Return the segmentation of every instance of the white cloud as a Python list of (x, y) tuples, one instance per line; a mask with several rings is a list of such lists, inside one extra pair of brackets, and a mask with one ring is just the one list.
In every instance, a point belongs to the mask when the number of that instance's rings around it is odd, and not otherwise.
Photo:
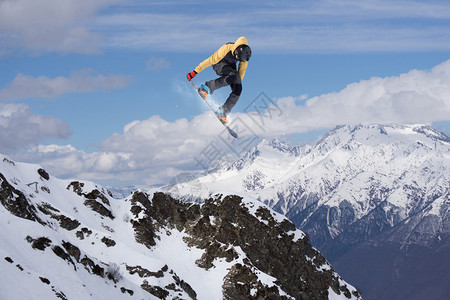
[[(428, 71), (413, 70), (399, 76), (382, 78), (376, 77), (351, 84), (341, 91), (322, 95), (305, 100), (304, 96), (298, 97), (288, 97), (272, 101), (277, 107), (273, 106), (263, 112), (263, 126), (259, 127), (253, 113), (232, 113), (233, 121), (252, 129), (244, 132), (239, 140), (222, 140), (229, 135), (214, 117), (208, 111), (189, 120), (181, 119), (171, 122), (156, 116), (141, 121), (137, 120), (125, 125), (121, 133), (116, 133), (102, 142), (99, 152), (86, 153), (69, 146), (39, 146), (17, 155), (17, 160), (24, 159), (42, 164), (55, 175), (95, 180), (121, 181), (125, 183), (144, 184), (166, 183), (179, 173), (204, 169), (203, 163), (208, 164), (208, 156), (217, 155), (211, 151), (228, 152), (232, 154), (230, 150), (241, 150), (254, 137), (277, 137), (331, 128), (337, 125), (367, 123), (429, 123), (441, 120), (450, 121), (450, 59)], [(210, 167), (218, 166), (215, 161)]]
[[(23, 48), (39, 54), (49, 52), (72, 53), (99, 53), (102, 46), (173, 51), (208, 51), (243, 34), (247, 36), (252, 45), (260, 51), (275, 51), (312, 53), (323, 52), (330, 53), (370, 51), (450, 51), (450, 30), (447, 25), (450, 18), (450, 7), (446, 1), (389, 1), (385, 0), (365, 1), (284, 1), (275, 5), (272, 1), (258, 1), (257, 6), (252, 2), (229, 1), (225, 4), (219, 3), (212, 7), (201, 2), (166, 1), (162, 2), (146, 1), (98, 0), (1, 0), (0, 5), (0, 53), (10, 49)], [(233, 11), (233, 7), (241, 8)]]
[(376, 77), (351, 84), (341, 91), (318, 96), (307, 100), (304, 106), (297, 105), (292, 97), (279, 99), (277, 103), (283, 114), (279, 117), (274, 117), (269, 120), (266, 129), (268, 134), (272, 135), (300, 133), (320, 129), (328, 128), (343, 124), (372, 123), (428, 123), (446, 120), (450, 120), (450, 59), (435, 67), (431, 71), (413, 70), (399, 76), (382, 78)]
[(170, 69), (171, 65), (171, 63), (164, 58), (152, 57), (146, 61), (146, 69), (149, 70), (153, 71), (157, 71), (165, 69)]
[(30, 98), (54, 98), (69, 93), (80, 93), (93, 92), (99, 90), (105, 91), (122, 88), (128, 85), (130, 79), (126, 76), (120, 75), (108, 75), (94, 74), (93, 70), (89, 69), (74, 72), (68, 77), (62, 76), (51, 78), (45, 76), (33, 77), (22, 74), (18, 74), (13, 81), (4, 88), (0, 90), (0, 100), (16, 100)]
[(124, 126), (123, 132), (115, 134), (103, 141), (98, 152), (87, 153), (72, 146), (44, 145), (34, 146), (26, 150), (17, 152), (13, 158), (20, 161), (28, 161), (41, 164), (56, 176), (67, 178), (78, 178), (98, 181), (103, 180), (151, 184), (166, 182), (180, 172), (204, 169), (196, 162), (195, 157), (199, 157), (206, 146), (217, 137), (217, 133), (225, 130), (216, 119), (216, 117), (204, 112), (190, 121), (186, 119), (180, 119), (170, 123), (158, 116), (154, 116), (146, 120), (132, 122)]
[[(268, 1), (259, 1), (258, 5), (228, 2), (229, 7), (238, 6), (242, 9), (230, 13), (226, 10), (210, 10), (200, 3), (169, 2), (166, 7), (159, 2), (139, 11), (135, 8), (122, 10), (120, 14), (103, 15), (96, 18), (96, 28), (109, 33), (105, 44), (112, 47), (118, 47), (180, 51), (210, 51), (228, 41), (232, 41), (244, 33), (252, 44), (260, 53), (276, 50), (280, 52), (315, 53), (324, 53), (396, 51), (450, 51), (450, 29), (445, 25), (450, 19), (450, 7), (446, 2), (412, 1), (378, 1), (291, 1), (275, 5)], [(189, 5), (189, 11), (196, 10), (197, 14), (186, 13), (185, 5)], [(177, 9), (166, 10), (171, 5)]]
[(158, 116), (154, 116), (146, 120), (133, 122), (125, 126), (122, 134), (117, 133), (103, 141), (100, 147), (102, 151), (115, 153), (120, 152), (128, 153), (137, 166), (157, 167), (166, 166), (183, 168), (187, 164), (192, 164), (192, 158), (199, 153), (206, 145), (209, 139), (212, 140), (218, 132), (222, 131), (223, 127), (208, 112), (195, 117), (190, 122), (186, 119), (179, 119), (173, 122), (169, 122)]
[(59, 139), (68, 137), (71, 133), (68, 125), (62, 121), (56, 118), (37, 115), (32, 113), (28, 106), (21, 104), (4, 104), (0, 103), (0, 153), (4, 153), (6, 154), (13, 153), (19, 149), (27, 146), (31, 144), (36, 144), (48, 138), (55, 138)]
[(55, 51), (65, 53), (96, 53), (100, 52), (99, 47), (102, 37), (98, 34), (88, 30), (87, 26), (90, 20), (98, 10), (118, 1), (114, 0), (67, 0), (63, 1), (57, 0), (2, 0), (0, 3), (0, 38), (4, 48), (24, 48), (36, 53), (51, 52)]

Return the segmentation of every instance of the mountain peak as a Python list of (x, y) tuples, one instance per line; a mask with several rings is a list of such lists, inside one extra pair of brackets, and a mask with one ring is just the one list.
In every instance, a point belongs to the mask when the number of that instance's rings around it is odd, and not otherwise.
[(227, 165), (226, 170), (241, 170), (247, 166), (256, 163), (265, 164), (265, 161), (273, 159), (275, 157), (281, 157), (292, 158), (300, 156), (302, 152), (302, 148), (295, 146), (291, 146), (287, 143), (279, 139), (264, 139), (255, 146), (247, 152), (238, 160)]
[(364, 125), (352, 125), (338, 126), (330, 131), (320, 140), (316, 143), (315, 147), (318, 147), (324, 150), (339, 146), (344, 146), (354, 143), (375, 146), (379, 144), (385, 144), (401, 142), (407, 144), (414, 144), (418, 142), (431, 146), (435, 143), (444, 144), (450, 144), (450, 138), (443, 133), (439, 132), (431, 127), (426, 125), (419, 124), (409, 125), (382, 125), (378, 124)]
[[(279, 151), (290, 147), (283, 145), (278, 147), (278, 142), (264, 141), (238, 161), (240, 168), (197, 179), (202, 196), (223, 190), (249, 195), (288, 217), (298, 227), (309, 235), (314, 246), (321, 250), (333, 262), (347, 256), (348, 270), (357, 263), (361, 270), (351, 269), (359, 274), (366, 272), (366, 264), (370, 257), (372, 247), (377, 246), (381, 258), (374, 266), (381, 265), (388, 269), (395, 265), (392, 276), (399, 274), (397, 263), (410, 254), (422, 261), (424, 257), (417, 254), (426, 249), (433, 254), (433, 268), (445, 274), (444, 257), (448, 248), (449, 234), (450, 144), (447, 136), (426, 125), (374, 125), (339, 126), (335, 128), (314, 145), (298, 148), (300, 155), (291, 155), (290, 151)], [(421, 290), (413, 282), (424, 282), (421, 275), (404, 284), (412, 290)], [(410, 264), (403, 264), (402, 271), (409, 274), (401, 278), (411, 278)], [(401, 258), (390, 264), (385, 259), (387, 253)], [(370, 290), (372, 281), (366, 280), (365, 288)], [(447, 285), (444, 277), (439, 284)], [(396, 289), (397, 294), (407, 293)], [(418, 270), (423, 266), (416, 264)], [(414, 260), (408, 260), (414, 266)], [(378, 299), (391, 297), (373, 297)], [(354, 249), (357, 255), (352, 255)]]
[(298, 147), (294, 147), (289, 145), (288, 143), (277, 138), (273, 139), (269, 139), (271, 140), (264, 139), (255, 147), (260, 148), (268, 148), (276, 150), (282, 153), (288, 153), (296, 155), (297, 153)]

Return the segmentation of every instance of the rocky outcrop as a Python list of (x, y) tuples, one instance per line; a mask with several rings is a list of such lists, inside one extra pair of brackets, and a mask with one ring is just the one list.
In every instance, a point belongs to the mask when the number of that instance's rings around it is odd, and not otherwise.
[(71, 190), (77, 194), (86, 198), (84, 205), (91, 208), (94, 211), (98, 213), (103, 216), (107, 217), (114, 220), (114, 216), (110, 209), (110, 203), (108, 199), (105, 195), (105, 191), (101, 192), (97, 189), (92, 190), (88, 193), (83, 191), (84, 183), (76, 181), (72, 181), (67, 187), (68, 190)]
[[(306, 236), (295, 237), (296, 227), (286, 219), (278, 221), (270, 210), (262, 206), (254, 208), (245, 203), (241, 197), (233, 196), (210, 198), (201, 205), (181, 202), (163, 193), (155, 193), (152, 198), (140, 191), (132, 196), (132, 212), (143, 217), (132, 222), (135, 232), (136, 240), (150, 248), (157, 244), (159, 228), (175, 228), (188, 234), (185, 240), (190, 246), (203, 249), (205, 254), (196, 262), (198, 266), (207, 269), (215, 267), (216, 260), (224, 259), (228, 262), (237, 261), (225, 277), (223, 288), (225, 299), (236, 299), (285, 298), (280, 290), (297, 299), (327, 299), (330, 286), (336, 294), (344, 294), (347, 298), (360, 297), (358, 292), (340, 283), (339, 277), (321, 254), (311, 246)], [(277, 285), (270, 286), (261, 282), (258, 274), (262, 272), (276, 278)], [(151, 288), (152, 293), (158, 292)], [(249, 211), (255, 209), (254, 214)]]
[(19, 217), (33, 221), (36, 221), (42, 224), (45, 223), (38, 216), (37, 210), (35, 206), (29, 201), (24, 193), (13, 186), (7, 181), (3, 174), (0, 173), (0, 203), (9, 211), (15, 216)]

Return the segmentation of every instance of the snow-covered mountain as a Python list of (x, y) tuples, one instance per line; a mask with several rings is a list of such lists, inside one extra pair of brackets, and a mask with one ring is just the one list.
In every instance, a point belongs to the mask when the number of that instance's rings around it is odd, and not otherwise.
[[(209, 193), (223, 190), (242, 193), (267, 204), (275, 210), (285, 215), (310, 236), (312, 242), (330, 261), (337, 261), (358, 247), (365, 247), (369, 242), (373, 245), (391, 245), (395, 251), (406, 251), (412, 245), (433, 249), (441, 248), (450, 235), (450, 138), (428, 126), (418, 125), (361, 125), (337, 127), (313, 146), (293, 147), (276, 140), (262, 142), (236, 162), (223, 166), (207, 175), (187, 183), (172, 187), (171, 192), (182, 196), (201, 199), (207, 197)], [(349, 265), (354, 256), (349, 257), (344, 265)]]
[(114, 199), (108, 191), (92, 182), (56, 179), (39, 166), (11, 161), (8, 157), (0, 156), (0, 299), (214, 299), (361, 299), (358, 292), (338, 275), (319, 252), (310, 246), (308, 238), (289, 221), (263, 204), (248, 197), (218, 195), (200, 204), (181, 202), (159, 191), (137, 191), (123, 199)]

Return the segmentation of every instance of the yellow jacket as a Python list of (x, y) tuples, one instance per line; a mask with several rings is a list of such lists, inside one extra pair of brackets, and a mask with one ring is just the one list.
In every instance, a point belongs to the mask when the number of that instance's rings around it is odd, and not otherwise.
[[(206, 68), (210, 66), (219, 63), (230, 51), (234, 57), (234, 52), (238, 46), (243, 45), (243, 44), (247, 45), (247, 39), (243, 36), (237, 39), (235, 43), (229, 43), (222, 46), (208, 58), (199, 64), (194, 70), (199, 73)], [(247, 68), (248, 62), (239, 62), (238, 68), (238, 72), (242, 81), (243, 79)]]

